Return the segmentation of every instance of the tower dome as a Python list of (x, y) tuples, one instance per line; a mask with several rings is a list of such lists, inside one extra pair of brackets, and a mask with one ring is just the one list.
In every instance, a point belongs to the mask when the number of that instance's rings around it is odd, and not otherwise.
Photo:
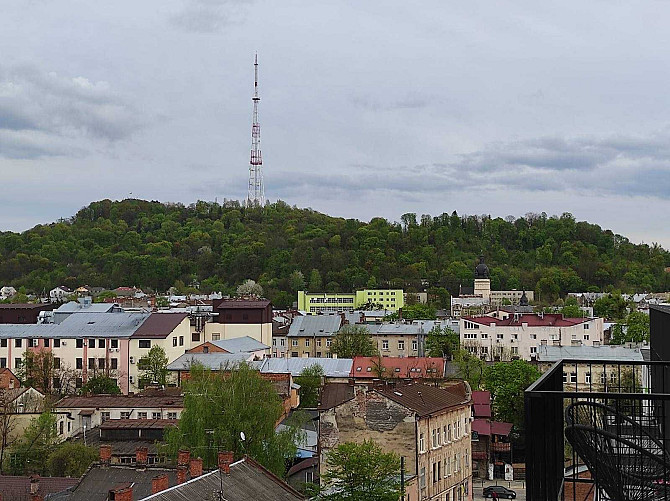
[(475, 269), (475, 279), (489, 279), (489, 268), (485, 263), (483, 253), (479, 258), (479, 263)]

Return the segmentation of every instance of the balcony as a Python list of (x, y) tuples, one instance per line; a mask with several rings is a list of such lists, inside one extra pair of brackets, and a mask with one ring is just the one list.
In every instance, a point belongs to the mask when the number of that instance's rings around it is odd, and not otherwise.
[[(571, 360), (558, 362), (525, 391), (526, 468), (527, 498), (535, 501), (591, 499), (604, 500), (670, 500), (670, 362), (650, 361)], [(563, 371), (577, 374), (576, 381), (585, 381), (585, 374), (605, 372), (607, 384), (596, 383), (563, 382)]]
[(509, 453), (511, 449), (511, 447), (510, 443), (500, 442), (492, 442), (490, 445), (492, 453), (493, 452), (500, 452)]

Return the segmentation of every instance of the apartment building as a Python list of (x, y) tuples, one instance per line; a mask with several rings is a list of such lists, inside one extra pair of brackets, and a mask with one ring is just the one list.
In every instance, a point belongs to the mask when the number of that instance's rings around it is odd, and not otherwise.
[[(327, 315), (312, 315), (295, 317), (289, 328), (286, 338), (286, 353), (287, 357), (314, 357), (319, 358), (323, 357), (328, 358), (332, 357), (330, 350), (330, 346), (333, 338), (338, 332), (343, 324), (343, 319), (341, 315), (337, 314), (331, 314)], [(281, 341), (281, 337), (273, 342)]]
[(272, 322), (273, 314), (271, 301), (265, 299), (231, 298), (213, 300), (213, 310), (212, 321), (204, 324), (204, 341), (214, 341), (248, 336), (268, 346), (272, 344)]
[(425, 338), (434, 326), (446, 326), (445, 322), (430, 320), (415, 320), (413, 321), (403, 321), (384, 323), (365, 326), (370, 332), (380, 354), (384, 357), (415, 357), (424, 355), (423, 350), (422, 343), (425, 344)]
[(405, 467), (409, 477), (416, 479), (408, 493), (411, 499), (459, 501), (472, 500), (471, 448), (470, 435), (471, 400), (469, 387), (463, 381), (446, 388), (442, 388), (418, 383), (370, 385), (353, 385), (346, 383), (330, 383), (323, 388), (319, 410), (319, 439), (320, 473), (324, 474), (328, 467), (328, 453), (340, 443), (373, 440), (386, 452), (393, 452), (405, 458)]
[(541, 345), (572, 346), (596, 346), (602, 344), (604, 334), (602, 318), (564, 318), (562, 314), (533, 314), (509, 313), (500, 311), (498, 316), (462, 317), (459, 322), (461, 345), (471, 353), (487, 360), (508, 360), (519, 358), (529, 361), (536, 356)]
[(403, 289), (365, 289), (359, 291), (348, 293), (315, 292), (305, 291), (298, 291), (297, 302), (297, 310), (306, 312), (311, 315), (323, 313), (336, 313), (356, 310), (367, 305), (375, 305), (378, 309), (386, 310), (390, 313), (394, 312), (403, 307), (405, 303)]
[(8, 368), (14, 372), (21, 367), (24, 354), (27, 350), (35, 352), (45, 350), (53, 353), (55, 369), (73, 376), (67, 379), (54, 380), (54, 385), (69, 385), (68, 392), (84, 385), (91, 376), (102, 372), (115, 378), (123, 394), (139, 389), (139, 371), (137, 364), (140, 358), (148, 353), (152, 346), (162, 346), (170, 362), (192, 347), (189, 323), (187, 314), (130, 313), (115, 311), (110, 313), (81, 313), (70, 315), (58, 324), (0, 324), (0, 368)]

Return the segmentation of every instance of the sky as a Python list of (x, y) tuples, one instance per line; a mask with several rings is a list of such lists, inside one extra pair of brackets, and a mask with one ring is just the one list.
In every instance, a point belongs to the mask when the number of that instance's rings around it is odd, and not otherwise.
[(394, 0), (376, 1), (151, 0), (102, 2), (29, 0), (0, 0), (0, 230), (18, 231), (71, 216), (94, 200), (136, 198), (188, 204), (198, 200), (245, 199), (247, 187), (252, 104), (254, 52), (258, 51), (261, 130), (266, 198), (341, 216), (366, 220), (380, 216), (396, 222), (406, 211), (437, 216), (442, 212), (499, 216), (567, 212), (638, 241), (670, 246), (667, 217), (670, 212), (670, 59), (669, 2), (491, 0), (401, 2)]

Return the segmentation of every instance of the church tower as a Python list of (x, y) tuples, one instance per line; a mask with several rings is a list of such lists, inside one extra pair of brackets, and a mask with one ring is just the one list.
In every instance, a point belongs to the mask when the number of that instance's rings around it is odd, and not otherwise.
[(476, 266), (474, 276), (474, 295), (480, 295), (489, 302), (491, 295), (491, 290), (489, 270), (488, 266), (485, 263), (483, 253), (479, 259), (479, 264)]

